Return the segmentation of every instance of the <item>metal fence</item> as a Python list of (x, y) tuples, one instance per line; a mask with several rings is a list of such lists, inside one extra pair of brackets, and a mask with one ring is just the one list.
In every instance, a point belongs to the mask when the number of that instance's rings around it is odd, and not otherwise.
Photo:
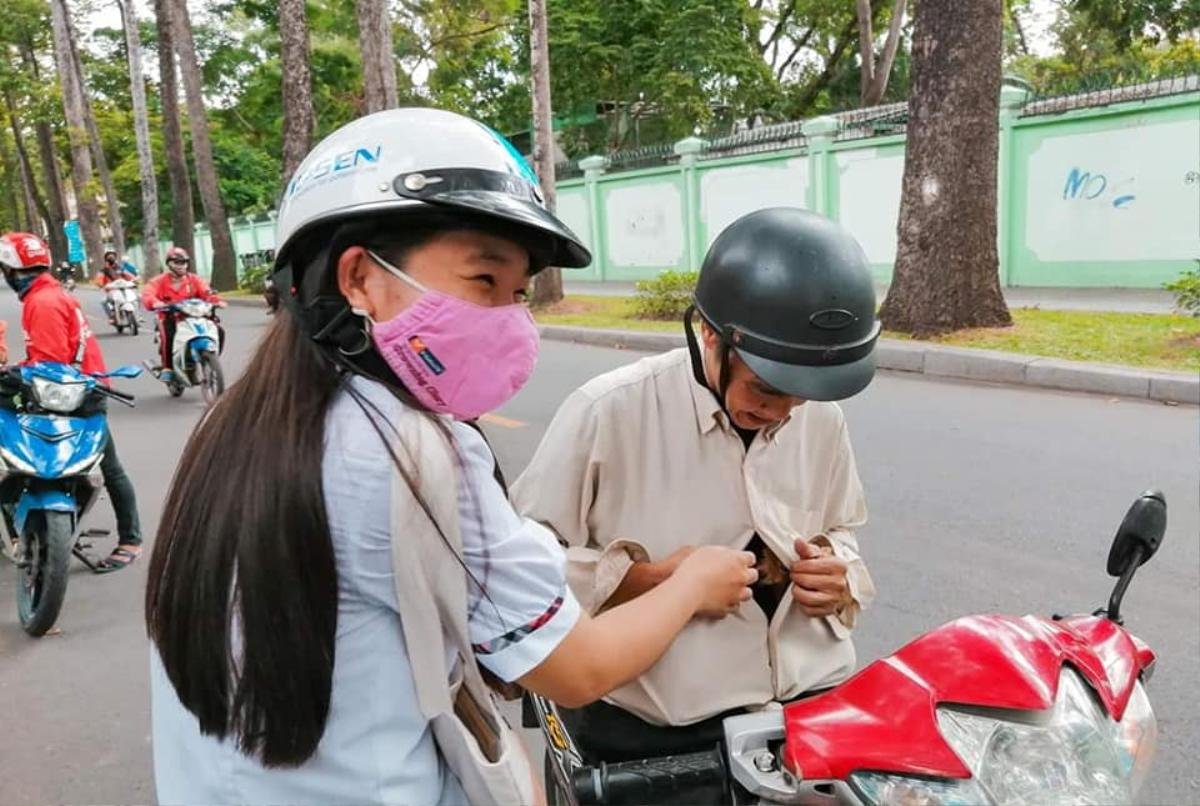
[(578, 158), (556, 163), (555, 168), (555, 176), (557, 181), (581, 177), (584, 173), (579, 164), (579, 159)]
[(633, 170), (677, 163), (678, 157), (673, 150), (673, 143), (664, 143), (615, 152), (608, 155), (609, 161), (609, 170)]
[[(1200, 73), (1174, 75), (1139, 81), (1144, 75), (1110, 75), (1092, 76), (1069, 86), (1046, 87), (1036, 92), (1027, 81), (1006, 77), (1005, 83), (1022, 87), (1030, 93), (1030, 99), (1019, 112), (1021, 117), (1058, 114), (1069, 110), (1092, 108), (1118, 103), (1156, 98), (1176, 94), (1200, 91)], [(790, 121), (751, 128), (712, 140), (698, 156), (700, 161), (807, 147), (807, 139), (803, 132), (804, 121)], [(835, 136), (836, 141), (851, 141), (882, 136), (906, 134), (909, 108), (905, 102), (831, 114), (838, 124)], [(610, 171), (630, 170), (674, 164), (679, 161), (671, 143), (663, 143), (608, 154)], [(557, 165), (557, 178), (561, 180), (583, 176), (577, 158)]]
[(713, 140), (699, 157), (702, 160), (807, 147), (807, 141), (802, 129), (804, 121), (792, 121), (776, 124), (769, 124), (746, 130)]
[(1070, 110), (1099, 107), (1117, 103), (1142, 100), (1190, 92), (1200, 91), (1200, 74), (1170, 76), (1136, 83), (1105, 82), (1105, 86), (1093, 90), (1058, 93), (1051, 89), (1037, 93), (1032, 101), (1026, 104), (1021, 111), (1021, 117), (1062, 113)]
[(908, 119), (908, 108), (906, 103), (891, 104), (844, 112), (832, 116), (838, 120), (838, 128), (835, 138), (838, 142), (905, 133)]

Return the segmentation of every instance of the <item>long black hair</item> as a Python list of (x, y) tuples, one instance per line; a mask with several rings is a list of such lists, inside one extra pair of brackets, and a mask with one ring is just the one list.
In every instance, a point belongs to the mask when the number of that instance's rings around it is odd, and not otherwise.
[[(145, 604), (146, 627), (181, 704), (198, 719), (202, 734), (234, 740), (240, 751), (271, 767), (297, 766), (312, 757), (324, 732), (330, 706), (337, 621), (338, 577), (323, 495), (322, 466), (327, 409), (341, 389), (353, 395), (384, 442), (398, 470), (446, 544), (447, 538), (391, 446), (395, 436), (384, 431), (385, 417), (347, 382), (352, 373), (376, 378), (409, 407), (433, 416), (393, 378), (372, 350), (350, 359), (339, 348), (313, 340), (311, 324), (291, 307), (277, 316), (242, 376), (216, 404), (189, 439), (168, 495), (151, 558)], [(408, 251), (431, 238), (437, 230), (410, 226), (402, 233), (371, 234), (358, 227), (313, 249), (328, 275), (348, 242), (370, 244), (401, 266)]]

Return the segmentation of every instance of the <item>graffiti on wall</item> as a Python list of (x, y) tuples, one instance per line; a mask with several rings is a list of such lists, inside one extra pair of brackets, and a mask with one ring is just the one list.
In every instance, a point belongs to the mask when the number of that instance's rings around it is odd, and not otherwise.
[(1035, 285), (1043, 278), (1043, 264), (1099, 265), (1123, 262), (1190, 261), (1200, 249), (1196, 221), (1200, 219), (1200, 195), (1180, 177), (1196, 167), (1191, 158), (1200, 139), (1200, 119), (1165, 121), (1080, 133), (1065, 125), (1048, 130), (1048, 135), (1031, 128), (1017, 130), (1014, 153), (1024, 164), (1025, 188), (1014, 199), (1024, 224), (1024, 245), (1031, 259), (1018, 249), (1013, 278), (1014, 282)]
[(1063, 200), (1098, 201), (1111, 204), (1113, 208), (1121, 209), (1134, 202), (1136, 196), (1129, 192), (1133, 183), (1132, 177), (1111, 184), (1106, 174), (1072, 167), (1067, 174), (1062, 194)]

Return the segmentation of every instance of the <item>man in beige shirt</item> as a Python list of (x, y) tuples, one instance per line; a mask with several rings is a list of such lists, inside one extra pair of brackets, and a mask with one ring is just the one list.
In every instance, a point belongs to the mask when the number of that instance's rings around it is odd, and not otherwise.
[(864, 389), (874, 374), (873, 347), (879, 331), (873, 288), (865, 256), (851, 236), (826, 219), (798, 210), (775, 208), (739, 218), (713, 243), (700, 274), (695, 307), (701, 317), (699, 342), (691, 325), (692, 310), (685, 319), (690, 348), (653, 356), (594, 379), (571, 395), (559, 410), (530, 465), (512, 489), (517, 508), (552, 529), (567, 548), (569, 581), (583, 607), (594, 613), (642, 594), (669, 576), (686, 554), (701, 544), (755, 550), (761, 575), (753, 598), (727, 619), (693, 621), (653, 669), (597, 704), (567, 717), (588, 760), (612, 761), (696, 750), (717, 739), (722, 715), (791, 699), (846, 679), (856, 663), (850, 635), (860, 609), (874, 597), (874, 586), (858, 551), (855, 530), (866, 522), (866, 508), (842, 412), (835, 402)]

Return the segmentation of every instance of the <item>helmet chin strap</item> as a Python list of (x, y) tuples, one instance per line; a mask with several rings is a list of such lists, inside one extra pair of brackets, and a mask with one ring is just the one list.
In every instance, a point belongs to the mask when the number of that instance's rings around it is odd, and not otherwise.
[(690, 305), (684, 314), (685, 336), (690, 356), (693, 373), (697, 382), (706, 388), (713, 395), (730, 425), (734, 425), (726, 400), (731, 376), (730, 346), (722, 334), (719, 349), (720, 353), (720, 370), (717, 390), (713, 389), (708, 380), (704, 365), (702, 352), (692, 325), (693, 315), (697, 312), (695, 305)]

